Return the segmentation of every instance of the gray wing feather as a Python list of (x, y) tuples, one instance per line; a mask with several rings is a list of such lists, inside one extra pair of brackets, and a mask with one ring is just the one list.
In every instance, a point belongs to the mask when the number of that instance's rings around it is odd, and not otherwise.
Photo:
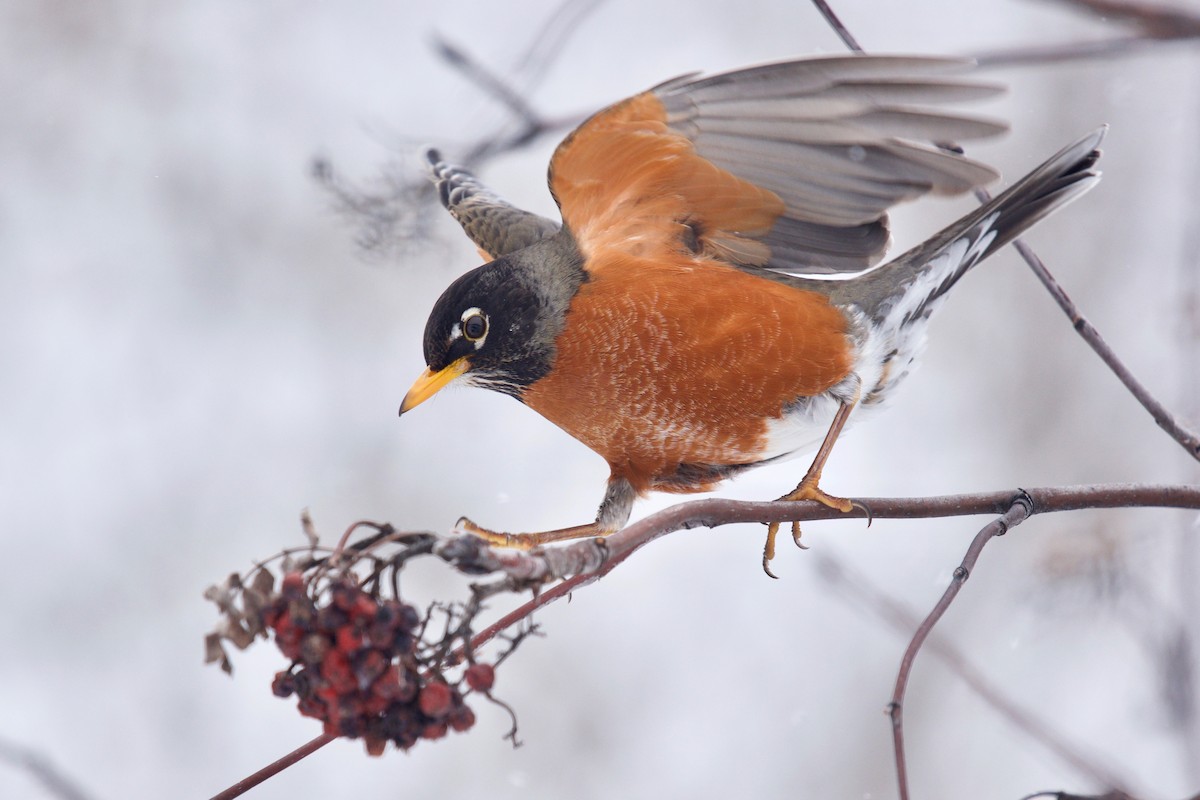
[(958, 194), (997, 178), (992, 168), (930, 144), (993, 136), (1007, 129), (1002, 123), (935, 110), (929, 106), (986, 98), (1002, 91), (1000, 87), (951, 77), (973, 65), (961, 59), (896, 56), (848, 56), (784, 62), (708, 77), (685, 76), (661, 85), (653, 91), (666, 108), (668, 125), (692, 140), (698, 154), (725, 170), (778, 194), (787, 210), (763, 240), (773, 251), (767, 268), (788, 272), (809, 273), (858, 270), (878, 262), (889, 244), (887, 210), (895, 204), (927, 193)]
[(469, 171), (444, 161), (437, 150), (431, 149), (425, 153), (431, 177), (437, 188), (440, 200), (478, 248), (494, 259), (521, 249), (558, 232), (560, 225), (551, 220), (518, 208), (505, 201), (485, 186)]
[[(883, 324), (899, 327), (929, 315), (950, 287), (971, 268), (1042, 219), (1094, 187), (1101, 175), (1095, 166), (1100, 155), (1099, 146), (1108, 128), (1102, 127), (1068, 145), (1000, 195), (896, 259), (856, 279), (839, 281), (795, 278), (807, 288), (823, 290), (835, 303), (853, 305)], [(923, 290), (913, 292), (910, 288), (919, 283)]]

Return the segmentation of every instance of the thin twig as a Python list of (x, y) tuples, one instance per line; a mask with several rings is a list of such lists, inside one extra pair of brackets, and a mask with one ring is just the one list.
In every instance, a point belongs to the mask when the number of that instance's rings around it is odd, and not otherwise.
[(529, 129), (539, 128), (542, 124), (540, 115), (534, 110), (524, 95), (513, 88), (493, 71), (486, 68), (464, 50), (438, 34), (434, 39), (435, 50), (444, 60), (487, 94), (498, 100)]
[(900, 800), (908, 800), (909, 793), (903, 734), (903, 704), (909, 678), (914, 660), (931, 631), (948, 609), (966, 581), (984, 547), (992, 538), (1003, 535), (1029, 517), (1034, 511), (1033, 500), (1026, 496), (1018, 496), (1006, 513), (985, 526), (974, 538), (959, 566), (955, 570), (950, 584), (934, 608), (915, 632), (902, 658), (892, 698), (888, 708), (893, 728), (893, 740)]
[(1059, 0), (1060, 4), (1084, 10), (1088, 15), (1101, 17), (1110, 22), (1123, 23), (1135, 29), (1136, 33), (1101, 40), (1000, 50), (980, 54), (975, 58), (978, 64), (989, 67), (1047, 63), (1135, 54), (1160, 46), (1165, 42), (1194, 40), (1200, 36), (1200, 16), (1182, 7), (1121, 0)]
[(1147, 51), (1151, 47), (1161, 46), (1162, 42), (1142, 34), (1131, 34), (1095, 41), (1074, 42), (999, 49), (977, 53), (972, 56), (979, 67), (991, 68), (1017, 66), (1038, 65), (1103, 58), (1108, 59), (1115, 56), (1132, 55)]
[[(1163, 430), (1184, 448), (1191, 457), (1200, 461), (1200, 436), (1182, 423), (1137, 380), (1104, 339), (1100, 333), (1081, 313), (1035, 252), (1019, 238), (1012, 243), (1031, 269), (1070, 320), (1075, 330), (1102, 360)], [(976, 192), (982, 204), (990, 200), (990, 195), (982, 188)]]
[[(1127, 782), (1096, 759), (1089, 758), (1046, 720), (1019, 705), (989, 680), (958, 650), (946, 640), (935, 634), (929, 637), (924, 649), (938, 658), (984, 702), (1014, 727), (1098, 785), (1124, 788)], [(920, 625), (920, 619), (901, 602), (873, 584), (868, 578), (828, 552), (819, 550), (813, 553), (819, 575), (826, 580), (849, 601), (857, 601), (903, 635), (908, 636)]]
[(330, 734), (321, 734), (300, 747), (213, 796), (210, 800), (230, 800), (240, 796), (250, 789), (294, 764), (337, 738)]
[(1140, 0), (1133, 2), (1126, 0), (1058, 0), (1062, 4), (1079, 8), (1091, 15), (1107, 20), (1133, 25), (1150, 37), (1161, 40), (1179, 39), (1200, 36), (1200, 16), (1188, 11), (1180, 4), (1173, 5), (1153, 3)]
[(862, 47), (825, 0), (812, 0), (813, 4), (824, 17), (830, 26), (850, 51), (861, 53), (865, 51)]
[(554, 62), (569, 39), (580, 26), (585, 18), (597, 10), (606, 0), (564, 0), (539, 29), (532, 36), (526, 50), (516, 62), (517, 69), (527, 74), (524, 83), (524, 91), (529, 91), (544, 78), (550, 65)]

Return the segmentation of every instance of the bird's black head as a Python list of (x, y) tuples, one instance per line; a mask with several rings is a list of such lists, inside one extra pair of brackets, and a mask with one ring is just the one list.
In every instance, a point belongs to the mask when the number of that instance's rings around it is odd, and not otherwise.
[(540, 268), (532, 268), (519, 257), (504, 257), (466, 273), (451, 284), (437, 301), (426, 324), (423, 346), (427, 369), (410, 390), (401, 407), (402, 414), (432, 396), (443, 387), (457, 380), (520, 398), (527, 387), (547, 373), (553, 361), (555, 339), (562, 328), (569, 302), (578, 281), (541, 281)]

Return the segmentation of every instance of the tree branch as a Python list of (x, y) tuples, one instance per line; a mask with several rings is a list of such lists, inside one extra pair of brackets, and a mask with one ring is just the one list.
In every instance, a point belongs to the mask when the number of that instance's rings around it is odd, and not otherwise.
[[(581, 563), (594, 560), (597, 549), (604, 551), (602, 563), (594, 570), (572, 575), (521, 606), (477, 634), (477, 646), (538, 609), (605, 576), (643, 546), (674, 531), (703, 527), (712, 528), (738, 523), (760, 523), (862, 518), (929, 518), (1005, 514), (1020, 497), (1032, 503), (1031, 514), (1126, 507), (1156, 507), (1200, 510), (1200, 486), (1104, 484), (1088, 486), (1048, 487), (920, 498), (851, 498), (870, 511), (856, 508), (846, 514), (811, 501), (789, 502), (778, 501), (756, 502), (711, 498), (678, 504), (645, 518), (604, 539), (585, 540), (553, 549), (565, 563)], [(525, 556), (538, 558), (537, 552)]]
[(902, 658), (892, 698), (888, 708), (893, 728), (893, 737), (900, 798), (906, 800), (909, 796), (903, 734), (903, 703), (912, 666), (917, 654), (936, 624), (946, 612), (968, 578), (985, 545), (994, 537), (1001, 536), (1033, 514), (1033, 502), (1031, 498), (1019, 494), (1005, 513), (987, 525), (975, 536), (959, 566), (955, 570), (950, 584), (934, 608), (915, 632)]
[[(1034, 251), (1018, 238), (1012, 243), (1024, 260), (1070, 320), (1075, 330), (1151, 416), (1157, 424), (1193, 458), (1200, 461), (1200, 436), (1182, 423), (1142, 385), (1111, 348), (1100, 333), (1083, 315)], [(991, 198), (984, 189), (976, 192), (983, 204)]]
[[(1030, 247), (1018, 238), (1013, 245), (1072, 322), (1075, 329), (1161, 427), (1195, 459), (1200, 460), (1200, 437), (1180, 423), (1130, 372), (1103, 339), (1099, 332), (1081, 315), (1073, 302)], [(1035, 509), (1026, 506), (1023, 498), (1015, 498), (1002, 517), (980, 531), (955, 575), (955, 580), (915, 635), (902, 661), (890, 710), (899, 790), (902, 800), (908, 800), (908, 786), (902, 727), (902, 701), (913, 659), (933, 626), (952, 602), (986, 542), (1028, 517)], [(1114, 14), (1139, 24), (1146, 38), (1193, 37), (1200, 35), (1200, 21), (1179, 18), (1184, 15), (1166, 11), (1161, 8), (1113, 0), (1067, 0), (1091, 9)], [(864, 50), (825, 0), (812, 0), (815, 6), (850, 50), (860, 53)], [(981, 188), (974, 192), (981, 205), (992, 199), (987, 191)]]
[(299, 761), (337, 738), (329, 734), (321, 734), (313, 739), (233, 785), (213, 796), (210, 800), (231, 800), (241, 795)]
[[(917, 498), (855, 498), (858, 506), (846, 514), (812, 501), (789, 502), (779, 501), (750, 502), (711, 498), (677, 504), (632, 524), (604, 539), (591, 539), (528, 553), (492, 549), (468, 533), (442, 542), (434, 550), (452, 550), (459, 545), (472, 556), (463, 570), (478, 576), (480, 564), (503, 573), (517, 585), (527, 585), (530, 579), (558, 581), (472, 636), (471, 649), (478, 649), (511, 627), (529, 618), (535, 611), (603, 578), (646, 544), (675, 531), (732, 524), (867, 518), (931, 518), (982, 515), (1005, 515), (981, 530), (960, 567), (971, 570), (985, 542), (1025, 517), (1045, 513), (1128, 507), (1152, 507), (1200, 510), (1200, 486), (1105, 484), (1087, 486), (1049, 487)], [(319, 736), (211, 799), (230, 800), (328, 743), (333, 737)], [(935, 611), (939, 618), (967, 577), (956, 572), (955, 582)], [(442, 556), (456, 564), (456, 557)], [(925, 621), (929, 629), (937, 621)]]
[[(1096, 759), (1089, 757), (1070, 741), (1047, 720), (1019, 705), (981, 673), (964, 655), (945, 639), (933, 634), (923, 648), (938, 658), (984, 702), (1015, 728), (1041, 745), (1058, 758), (1092, 780), (1098, 785), (1123, 788), (1127, 781)], [(868, 578), (826, 551), (814, 551), (810, 557), (816, 559), (817, 574), (848, 601), (854, 601), (879, 617), (899, 633), (909, 637), (922, 621), (901, 602), (871, 583)]]

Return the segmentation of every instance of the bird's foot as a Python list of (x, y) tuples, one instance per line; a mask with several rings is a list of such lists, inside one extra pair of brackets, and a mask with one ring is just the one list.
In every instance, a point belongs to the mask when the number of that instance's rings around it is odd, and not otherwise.
[[(795, 501), (810, 500), (847, 514), (856, 508), (862, 509), (869, 515), (869, 510), (861, 504), (849, 499), (832, 496), (818, 487), (819, 476), (807, 475), (792, 492), (777, 499), (780, 501)], [(775, 541), (781, 523), (773, 522), (768, 524), (768, 531), (763, 554), (763, 568), (767, 575), (773, 578), (777, 577), (770, 569), (769, 565), (775, 554)], [(791, 530), (793, 541), (800, 549), (809, 549), (802, 541), (802, 533), (799, 521), (791, 521)]]
[(809, 500), (814, 501), (833, 509), (847, 513), (854, 509), (855, 504), (853, 500), (833, 496), (820, 489), (818, 485), (819, 477), (806, 476), (793, 491), (779, 498), (780, 501), (798, 501)]
[(514, 549), (529, 550), (536, 546), (536, 543), (528, 541), (528, 535), (499, 532), (488, 529), (478, 525), (466, 517), (461, 517), (455, 524), (455, 530), (462, 531), (482, 539), (490, 545), (494, 546)]
[(531, 550), (543, 544), (559, 541), (609, 535), (612, 532), (595, 523), (548, 531), (525, 533), (509, 533), (493, 531), (478, 525), (466, 517), (460, 517), (454, 528), (482, 539), (491, 546), (522, 550)]

